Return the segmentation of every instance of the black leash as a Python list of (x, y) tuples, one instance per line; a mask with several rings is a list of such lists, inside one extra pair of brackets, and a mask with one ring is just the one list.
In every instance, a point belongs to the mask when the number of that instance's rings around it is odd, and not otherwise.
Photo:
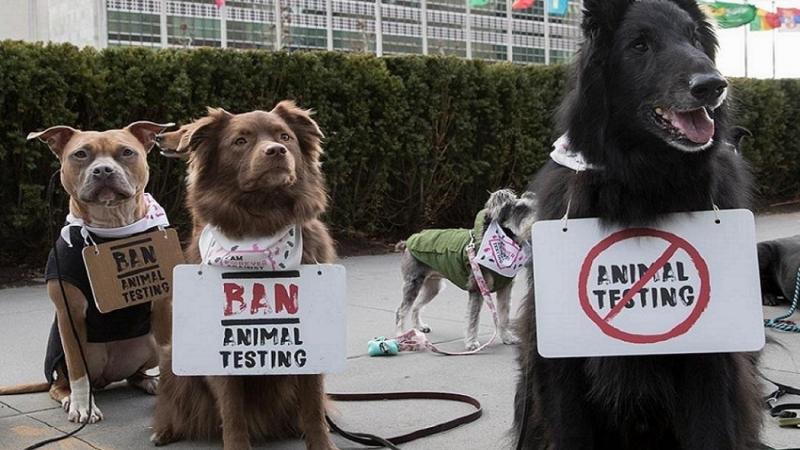
[(60, 174), (60, 169), (51, 176), (47, 190), (48, 212), (48, 232), (51, 237), (55, 236), (55, 244), (53, 248), (59, 287), (70, 324), (74, 339), (76, 340), (84, 367), (89, 385), (89, 410), (87, 418), (78, 428), (64, 435), (38, 442), (25, 448), (25, 450), (31, 450), (39, 448), (45, 445), (69, 438), (84, 429), (89, 422), (93, 411), (94, 403), (94, 399), (90, 373), (86, 357), (77, 332), (68, 302), (65, 288), (61, 279), (60, 261), (59, 258), (57, 241), (60, 235), (54, 234), (53, 223), (53, 200), (55, 189), (56, 180)]
[(464, 394), (441, 392), (422, 392), (396, 392), (374, 393), (327, 393), (330, 399), (336, 401), (374, 401), (397, 400), (439, 400), (460, 402), (471, 405), (476, 409), (470, 413), (445, 422), (404, 434), (385, 439), (381, 437), (366, 433), (346, 431), (338, 427), (326, 414), (326, 420), (333, 431), (351, 441), (364, 445), (388, 448), (392, 450), (400, 450), (397, 445), (443, 432), (474, 421), (482, 416), (482, 406), (478, 400), (470, 396)]

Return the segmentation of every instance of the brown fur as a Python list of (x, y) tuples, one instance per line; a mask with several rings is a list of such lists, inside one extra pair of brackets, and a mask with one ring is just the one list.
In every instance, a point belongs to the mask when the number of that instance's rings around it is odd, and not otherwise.
[[(303, 224), (303, 263), (328, 263), (335, 259), (334, 245), (326, 227), (318, 218), (327, 206), (327, 196), (319, 163), (322, 133), (307, 111), (297, 108), (291, 101), (280, 102), (271, 112), (257, 111), (235, 115), (220, 109), (209, 109), (209, 114), (189, 127), (189, 137), (181, 136), (177, 152), (190, 154), (187, 188), (187, 205), (192, 214), (194, 225), (192, 243), (187, 250), (187, 260), (199, 263), (198, 238), (206, 223), (211, 223), (231, 238), (270, 235), (292, 223)], [(161, 384), (155, 413), (153, 442), (159, 445), (182, 439), (210, 439), (222, 436), (225, 449), (248, 449), (252, 440), (304, 437), (308, 449), (336, 449), (329, 438), (325, 418), (323, 377), (319, 375), (288, 376), (186, 377), (173, 375), (168, 355), (161, 366)], [(285, 160), (266, 157), (266, 148), (280, 144), (287, 149)], [(246, 145), (235, 144), (240, 137), (246, 139)]]
[[(154, 138), (158, 132), (171, 125), (143, 121), (133, 123), (122, 129), (102, 131), (80, 131), (67, 126), (56, 126), (29, 135), (28, 139), (39, 139), (47, 144), (61, 164), (61, 184), (70, 197), (69, 208), (73, 215), (96, 227), (121, 227), (141, 219), (146, 210), (143, 194), (149, 178), (147, 154), (154, 144)], [(84, 350), (93, 388), (101, 388), (109, 383), (125, 379), (131, 384), (154, 395), (158, 382), (143, 373), (158, 364), (157, 344), (166, 344), (169, 340), (170, 317), (167, 302), (157, 302), (152, 309), (150, 334), (127, 340), (93, 344), (87, 341), (86, 317), (87, 299), (79, 289), (68, 282), (62, 282), (68, 299), (65, 303), (58, 281), (52, 280), (47, 283), (48, 294), (54, 304), (65, 357), (65, 365), (56, 368), (57, 376), (51, 387), (44, 384), (24, 385), (0, 389), (1, 394), (37, 392), (49, 389), (50, 396), (67, 410), (69, 421), (96, 422), (104, 417), (96, 406), (89, 408), (89, 398), (73, 398), (72, 392), (78, 385), (87, 387), (86, 370), (80, 355), (80, 347)], [(107, 167), (114, 170), (114, 175), (102, 182), (91, 177), (92, 168)], [(71, 325), (67, 312), (67, 304), (74, 320)], [(73, 324), (78, 336), (77, 341), (71, 330)], [(65, 375), (65, 367), (69, 374), (69, 380)]]

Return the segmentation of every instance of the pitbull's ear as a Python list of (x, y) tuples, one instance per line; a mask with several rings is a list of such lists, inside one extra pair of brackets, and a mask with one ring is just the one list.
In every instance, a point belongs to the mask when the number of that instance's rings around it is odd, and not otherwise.
[(294, 101), (288, 100), (284, 100), (277, 104), (271, 112), (281, 117), (289, 126), (297, 137), (302, 151), (313, 159), (318, 160), (319, 156), (322, 152), (321, 141), (324, 136), (318, 125), (311, 117), (313, 111), (299, 108)]
[(133, 135), (144, 147), (147, 152), (151, 150), (155, 143), (155, 136), (167, 128), (174, 126), (176, 124), (172, 123), (160, 124), (147, 121), (138, 121), (128, 125), (125, 129)]
[(27, 140), (38, 139), (47, 144), (52, 152), (60, 159), (65, 146), (75, 133), (79, 131), (68, 126), (55, 126), (39, 132), (32, 132), (27, 135)]

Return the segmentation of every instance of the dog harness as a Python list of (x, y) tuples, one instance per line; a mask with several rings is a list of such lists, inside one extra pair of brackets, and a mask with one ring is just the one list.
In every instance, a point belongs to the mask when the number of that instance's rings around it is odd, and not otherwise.
[[(469, 290), (470, 264), (467, 248), (473, 241), (473, 236), (482, 236), (485, 225), (486, 210), (481, 210), (476, 217), (473, 229), (429, 229), (413, 235), (406, 241), (406, 248), (415, 258), (441, 274), (461, 289)], [(499, 274), (483, 267), (484, 278), (490, 273), (494, 281), (492, 288), (492, 293), (509, 285), (513, 279)]]

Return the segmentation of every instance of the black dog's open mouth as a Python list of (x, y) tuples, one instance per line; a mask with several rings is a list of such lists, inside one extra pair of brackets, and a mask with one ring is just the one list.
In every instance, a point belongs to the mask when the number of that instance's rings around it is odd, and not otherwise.
[(715, 132), (715, 122), (710, 116), (707, 107), (703, 107), (695, 109), (682, 111), (674, 110), (665, 110), (661, 108), (655, 108), (654, 112), (654, 116), (657, 123), (670, 134), (676, 137), (684, 139), (698, 145), (705, 145), (709, 143), (713, 137)]

